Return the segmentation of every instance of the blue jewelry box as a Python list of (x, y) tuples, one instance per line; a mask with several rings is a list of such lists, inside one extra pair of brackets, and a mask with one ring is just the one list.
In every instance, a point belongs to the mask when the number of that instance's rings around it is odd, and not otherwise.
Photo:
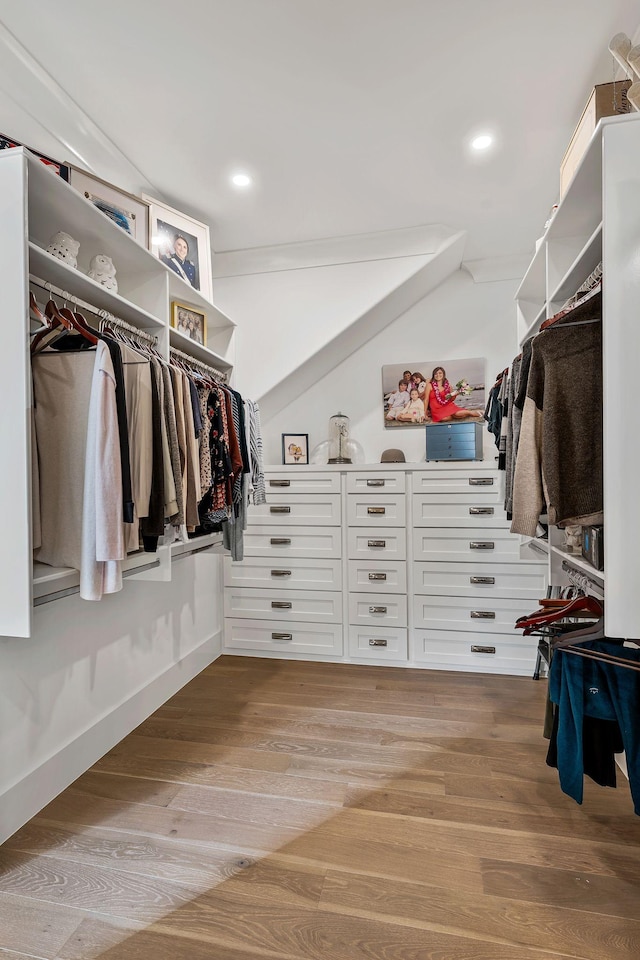
[(426, 461), (461, 460), (483, 460), (483, 432), (484, 422), (461, 422), (457, 423), (426, 424)]

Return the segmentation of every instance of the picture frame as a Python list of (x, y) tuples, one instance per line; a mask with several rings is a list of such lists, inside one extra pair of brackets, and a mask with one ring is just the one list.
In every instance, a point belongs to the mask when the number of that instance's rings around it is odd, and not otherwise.
[(304, 434), (282, 433), (282, 462), (286, 465), (309, 465), (309, 434)]
[(67, 164), (69, 171), (69, 179), (70, 185), (126, 232), (141, 246), (148, 250), (149, 238), (149, 205), (146, 201), (71, 164)]
[(206, 347), (206, 314), (193, 306), (176, 301), (171, 301), (171, 308), (170, 325), (179, 332), (200, 344)]
[[(400, 364), (387, 364), (382, 367), (382, 415), (385, 429), (412, 428), (422, 427), (426, 424), (469, 421), (483, 419), (486, 402), (486, 362), (484, 358), (464, 358), (460, 359), (433, 359)], [(435, 382), (436, 390), (431, 386)]]
[(37, 158), (63, 180), (69, 182), (69, 165), (42, 154), (29, 146), (0, 133), (0, 150), (5, 149), (10, 149), (22, 146)]
[(212, 301), (213, 292), (212, 263), (209, 226), (182, 213), (154, 198), (142, 193), (142, 198), (149, 206), (149, 242), (148, 249), (162, 262), (189, 286), (199, 291), (208, 302)]

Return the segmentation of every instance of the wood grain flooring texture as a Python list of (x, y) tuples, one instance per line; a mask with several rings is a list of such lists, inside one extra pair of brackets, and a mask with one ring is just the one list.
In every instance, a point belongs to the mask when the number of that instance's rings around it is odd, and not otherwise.
[(626, 780), (614, 791), (586, 782), (582, 807), (560, 793), (556, 773), (545, 765), (546, 744), (541, 735), (545, 685), (529, 679), (225, 656), (204, 671), (0, 848), (0, 960), (475, 960), (636, 960), (640, 955), (640, 818), (634, 816)]

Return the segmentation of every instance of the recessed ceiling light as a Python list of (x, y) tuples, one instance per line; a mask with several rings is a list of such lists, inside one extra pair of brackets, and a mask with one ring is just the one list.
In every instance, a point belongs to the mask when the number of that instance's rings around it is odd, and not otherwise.
[(232, 183), (236, 186), (240, 187), (244, 187), (249, 186), (252, 182), (251, 177), (246, 174), (238, 173), (232, 177)]
[(481, 135), (473, 139), (471, 143), (472, 148), (479, 151), (487, 149), (493, 142), (493, 136), (484, 134), (486, 135)]

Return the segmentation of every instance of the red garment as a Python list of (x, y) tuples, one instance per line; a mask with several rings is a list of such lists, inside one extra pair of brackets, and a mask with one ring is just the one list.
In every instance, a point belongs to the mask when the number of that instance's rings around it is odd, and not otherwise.
[(435, 423), (446, 419), (452, 416), (457, 412), (463, 412), (463, 408), (459, 407), (453, 400), (446, 400), (445, 397), (451, 390), (449, 382), (445, 380), (440, 390), (435, 381), (431, 381), (431, 390), (429, 394), (429, 409), (431, 418)]

